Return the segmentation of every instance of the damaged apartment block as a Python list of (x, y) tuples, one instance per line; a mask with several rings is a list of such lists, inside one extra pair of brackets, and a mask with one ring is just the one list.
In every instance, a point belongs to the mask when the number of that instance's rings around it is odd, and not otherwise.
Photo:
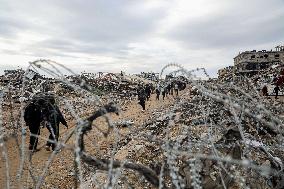
[(255, 50), (251, 51), (247, 51), (240, 53), (239, 54), (239, 55), (234, 58), (234, 74), (236, 77), (247, 76), (249, 77), (257, 74), (262, 70), (264, 70), (272, 66), (276, 65), (280, 65), (284, 63), (284, 46), (277, 46), (274, 50), (266, 51), (268, 50), (257, 51)]

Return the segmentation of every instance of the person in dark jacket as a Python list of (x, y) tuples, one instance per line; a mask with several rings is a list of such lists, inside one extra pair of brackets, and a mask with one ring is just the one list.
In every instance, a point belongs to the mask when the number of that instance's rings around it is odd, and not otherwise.
[(278, 94), (280, 89), (278, 85), (276, 85), (276, 87), (274, 89), (275, 95), (275, 99), (279, 98), (278, 97)]
[(68, 127), (68, 125), (61, 112), (55, 102), (55, 100), (52, 96), (49, 100), (49, 101), (46, 108), (45, 113), (47, 124), (47, 128), (49, 131), (50, 132), (49, 139), (46, 144), (46, 150), (49, 151), (51, 146), (53, 151), (54, 149), (55, 151), (56, 145), (57, 141), (58, 143), (59, 133), (59, 124), (61, 123), (66, 126), (67, 129)]
[(29, 103), (25, 108), (24, 113), (24, 119), (26, 123), (26, 124), (29, 128), (30, 132), (29, 151), (30, 149), (33, 153), (34, 152), (38, 151), (37, 147), (38, 143), (38, 135), (40, 135), (40, 124), (43, 119), (42, 118), (42, 109), (44, 102), (43, 98), (39, 100), (34, 100)]
[(167, 88), (163, 87), (162, 86), (161, 91), (163, 97), (163, 101), (166, 95), (166, 89)]
[(160, 88), (158, 86), (155, 91), (156, 93), (156, 100), (159, 100), (160, 92)]
[(151, 94), (151, 88), (149, 84), (146, 84), (145, 88), (145, 92), (147, 100), (148, 101), (149, 101)]
[(176, 96), (178, 96), (178, 94), (179, 88), (177, 83), (175, 83), (174, 86), (174, 88)]
[(142, 107), (144, 112), (145, 108), (146, 94), (145, 89), (142, 87), (141, 87), (138, 92), (138, 97), (139, 103)]
[(174, 95), (174, 86), (172, 82), (169, 84), (170, 88), (170, 95)]
[(268, 96), (268, 89), (266, 85), (264, 85), (262, 89), (263, 96)]

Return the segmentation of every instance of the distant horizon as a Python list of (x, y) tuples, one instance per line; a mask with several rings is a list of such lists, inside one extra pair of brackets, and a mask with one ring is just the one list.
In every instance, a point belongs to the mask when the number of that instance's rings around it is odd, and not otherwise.
[[(240, 53), (250, 51), (254, 51), (252, 50), (258, 51), (267, 50), (265, 51), (270, 51), (269, 49), (273, 50), (272, 51), (277, 51), (273, 49), (275, 49), (278, 46), (282, 46), (280, 45), (274, 45), (276, 46), (272, 48), (260, 49), (248, 49), (237, 52), (235, 56), (232, 59), (232, 64), (230, 65), (225, 66), (225, 67), (221, 67), (220, 69), (228, 66), (233, 66), (234, 64), (234, 63), (233, 59)], [(115, 72), (105, 70), (103, 71), (93, 71), (95, 70), (89, 71), (82, 69), (81, 71), (77, 72), (73, 70), (76, 74), (87, 73), (97, 73), (101, 72), (106, 73), (120, 73), (120, 71), (126, 72), (123, 70), (122, 70)], [(21, 69), (26, 70), (29, 65), (29, 63), (27, 63), (27, 65), (26, 67), (22, 67), (18, 65), (19, 66), (7, 66), (7, 69), (2, 69), (1, 67), (0, 71), (0, 75), (3, 75), (5, 70), (12, 70)], [(138, 72), (130, 72), (126, 74), (138, 74), (142, 72), (147, 72), (147, 73), (151, 72), (158, 73), (162, 70), (159, 70), (159, 72), (155, 71), (144, 71), (142, 70)], [(208, 74), (214, 78), (218, 76), (218, 71), (217, 69), (215, 73)], [(37, 61), (35, 60), (31, 61), (28, 61), (30, 62)], [(63, 65), (68, 66), (67, 64), (63, 64)], [(56, 63), (60, 63), (62, 62), (58, 62)], [(182, 66), (184, 65), (179, 64)], [(0, 66), (2, 66), (1, 63)], [(2, 67), (4, 68), (6, 66)], [(44, 59), (47, 60), (49, 59)], [(39, 58), (38, 60), (40, 60)], [(52, 61), (54, 61), (53, 59)], [(67, 73), (66, 75), (68, 75)], [(70, 75), (72, 75), (71, 73)]]
[[(128, 73), (121, 70), (120, 72), (113, 72), (105, 71), (101, 72), (101, 71), (94, 72), (90, 71), (92, 72), (83, 71), (78, 73), (73, 74), (69, 72), (70, 73), (63, 74), (66, 76), (78, 75), (86, 73), (86, 74), (90, 74), (107, 73), (120, 74), (121, 72), (122, 71), (126, 76), (129, 75), (138, 75), (144, 72), (145, 73), (154, 73), (159, 74), (162, 72), (156, 72), (150, 71), (148, 72), (142, 71), (134, 73)], [(45, 71), (39, 70), (34, 70), (32, 67), (31, 70), (35, 71), (35, 72), (40, 74), (42, 76), (48, 78), (53, 78), (55, 77), (48, 76)], [(16, 70), (21, 70), (26, 71), (27, 67), (26, 68), (22, 68), (18, 67), (14, 69), (9, 69), (1, 70), (0, 75), (1, 76), (5, 74), (3, 73), (7, 70), (11, 71)], [(170, 71), (166, 71), (163, 75), (163, 77), (168, 74), (170, 73)], [(204, 76), (203, 77), (197, 76), (197, 78), (204, 79), (209, 79)], [(217, 77), (211, 77), (213, 79)], [(201, 75), (203, 75), (202, 73)]]
[[(88, 71), (83, 69), (79, 71), (78, 71), (71, 69), (75, 74), (90, 73), (100, 73), (98, 72), (107, 73), (113, 73), (118, 74), (122, 71), (126, 73), (128, 75), (141, 74), (142, 72), (149, 73), (153, 72), (154, 73), (160, 73), (163, 67), (161, 67), (161, 69), (157, 71), (150, 70), (144, 71), (146, 70), (140, 70), (136, 72), (127, 72), (124, 70), (115, 71), (111, 71), (105, 70), (101, 71), (97, 70), (99, 71), (92, 70)], [(5, 70), (16, 70), (20, 69), (25, 70), (28, 68), (29, 64), (29, 63), (26, 64), (28, 65), (24, 67), (22, 66), (7, 66), (7, 68), (3, 69), (1, 68), (0, 71), (0, 75), (3, 75)], [(64, 72), (65, 74), (63, 75), (73, 75), (69, 73), (71, 72)], [(215, 78), (217, 76), (217, 72), (214, 77), (211, 75), (212, 78)], [(44, 72), (41, 72), (40, 70), (40, 74), (43, 75)], [(197, 66), (196, 68), (190, 70), (194, 70), (198, 68)], [(68, 67), (68, 65), (64, 64), (63, 65)], [(169, 64), (172, 64), (170, 63), (166, 64), (165, 65), (165, 66)], [(184, 65), (178, 64), (182, 66)], [(61, 62), (56, 62), (59, 63)], [(205, 69), (207, 72), (206, 68)], [(200, 66), (199, 68), (201, 68)], [(174, 69), (173, 67), (172, 69)], [(33, 68), (32, 70), (34, 70)], [(1, 67), (1, 64), (0, 66)]]

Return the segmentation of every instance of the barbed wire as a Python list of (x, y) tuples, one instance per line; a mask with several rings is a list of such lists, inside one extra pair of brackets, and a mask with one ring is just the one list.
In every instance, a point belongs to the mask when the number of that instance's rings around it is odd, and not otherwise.
[[(132, 105), (134, 97), (114, 99), (115, 94), (107, 94), (100, 96), (93, 93), (94, 89), (85, 79), (79, 77), (79, 82), (73, 83), (63, 74), (76, 75), (72, 70), (62, 64), (49, 60), (37, 60), (29, 64), (23, 76), (20, 88), (14, 90), (18, 90), (20, 104), (12, 106), (11, 94), (12, 85), (5, 85), (0, 95), (1, 108), (0, 125), (0, 144), (5, 165), (5, 169), (1, 169), (5, 174), (5, 188), (12, 188), (19, 184), (24, 188), (42, 188), (55, 187), (53, 181), (48, 180), (51, 171), (57, 171), (56, 167), (52, 167), (56, 160), (68, 150), (72, 155), (68, 160), (73, 167), (66, 167), (70, 172), (73, 183), (66, 183), (64, 187), (84, 188), (88, 186), (99, 188), (122, 188), (126, 187), (141, 188), (226, 188), (234, 186), (253, 188), (263, 187), (280, 188), (284, 185), (283, 162), (283, 107), (283, 101), (278, 101), (274, 104), (268, 99), (261, 96), (255, 87), (253, 81), (248, 78), (242, 82), (212, 80), (204, 68), (189, 70), (173, 62), (161, 69), (160, 78), (164, 75), (167, 69), (176, 68), (169, 73), (175, 76), (182, 75), (188, 80), (188, 87), (178, 96), (145, 113), (148, 119), (138, 119), (140, 112), (132, 115), (133, 123), (121, 129), (115, 120), (127, 122), (126, 118), (111, 114), (123, 114), (123, 107)], [(52, 141), (41, 135), (33, 135), (42, 140), (56, 143), (56, 149), (48, 155), (40, 172), (35, 171), (39, 166), (34, 162), (36, 154), (27, 152), (27, 129), (23, 118), (25, 105), (25, 98), (33, 98), (43, 82), (39, 83), (35, 80), (29, 79), (27, 75), (31, 69), (37, 72), (41, 71), (49, 75), (59, 83), (63, 83), (72, 89), (76, 95), (66, 94), (62, 96), (54, 92), (55, 96), (72, 126), (66, 131), (61, 133), (60, 141)], [(17, 179), (13, 179), (8, 149), (9, 137), (20, 141), (18, 154)], [(195, 73), (201, 71), (207, 80), (200, 80)], [(105, 150), (99, 149), (106, 140), (109, 144), (109, 148)], [(5, 113), (7, 107), (3, 105), (6, 101), (10, 101), (9, 114)], [(168, 85), (172, 80), (164, 80), (157, 84)], [(31, 93), (27, 93), (29, 87), (36, 87)], [(123, 158), (118, 158), (118, 154), (123, 154)], [(68, 181), (62, 178), (60, 182)], [(65, 174), (60, 176), (67, 178)]]

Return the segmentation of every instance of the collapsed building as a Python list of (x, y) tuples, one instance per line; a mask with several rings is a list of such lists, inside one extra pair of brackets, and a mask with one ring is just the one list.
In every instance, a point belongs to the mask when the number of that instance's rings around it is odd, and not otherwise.
[(277, 46), (274, 51), (272, 49), (269, 51), (265, 50), (257, 51), (256, 50), (240, 52), (234, 59), (234, 66), (231, 66), (218, 70), (218, 78), (220, 79), (232, 77), (230, 78), (234, 79), (238, 79), (244, 77), (251, 77), (261, 73), (263, 71), (271, 68), (275, 69), (279, 69), (279, 73), (280, 73), (284, 63), (284, 46)]
[(239, 81), (244, 82), (249, 80), (254, 83), (254, 86), (260, 91), (265, 85), (268, 89), (268, 95), (274, 95), (274, 90), (275, 86), (280, 86), (279, 96), (284, 94), (284, 92), (282, 89), (284, 85), (284, 46), (278, 46), (273, 50), (268, 51), (266, 50), (257, 51), (255, 50), (249, 51), (245, 51), (238, 54), (234, 59), (234, 65), (218, 70), (218, 80), (225, 82), (232, 82), (236, 83)]
[(219, 78), (222, 78), (231, 79), (233, 75), (233, 71), (234, 67), (233, 66), (229, 66), (218, 70), (218, 74)]
[(257, 51), (255, 50), (242, 52), (234, 58), (234, 74), (236, 77), (247, 76), (252, 76), (257, 74), (262, 70), (264, 70), (270, 68), (271, 66), (283, 64), (284, 62), (284, 46), (278, 46), (273, 50), (268, 51), (266, 50)]

